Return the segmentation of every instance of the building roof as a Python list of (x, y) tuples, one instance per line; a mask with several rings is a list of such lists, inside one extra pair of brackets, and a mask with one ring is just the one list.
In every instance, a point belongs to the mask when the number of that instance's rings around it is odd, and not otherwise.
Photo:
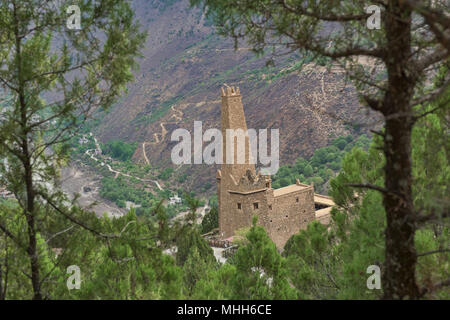
[(300, 185), (294, 184), (282, 188), (276, 189), (274, 191), (274, 197), (282, 196), (283, 195), (298, 191), (303, 190), (309, 187), (310, 186), (304, 185)]
[(330, 212), (331, 214), (332, 207), (329, 207), (315, 211), (315, 219), (321, 223), (322, 224), (327, 225), (330, 223), (331, 217)]
[(314, 194), (314, 202), (318, 204), (330, 206), (334, 206), (335, 204), (331, 197), (326, 196), (317, 194)]
[(332, 209), (332, 207), (329, 207), (315, 211), (315, 215), (316, 219), (319, 219), (324, 217), (330, 214)]

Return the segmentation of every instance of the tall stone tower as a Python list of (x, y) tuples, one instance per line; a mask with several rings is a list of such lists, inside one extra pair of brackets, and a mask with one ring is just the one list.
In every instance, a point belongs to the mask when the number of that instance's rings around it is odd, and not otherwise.
[[(247, 128), (240, 90), (238, 87), (229, 87), (227, 88), (222, 88), (221, 124), (221, 127), (223, 139), (223, 164), (221, 168), (222, 175), (227, 181), (230, 176), (238, 179), (244, 175), (249, 170), (255, 175), (255, 165), (250, 163), (250, 157), (249, 138), (246, 136)], [(245, 140), (245, 152), (244, 157), (245, 163), (241, 164), (238, 164), (238, 159), (241, 155), (238, 149), (238, 140), (244, 138)], [(227, 146), (230, 150), (233, 145), (233, 159), (227, 159)], [(227, 135), (227, 129), (235, 130), (234, 131), (237, 135), (232, 137)], [(238, 131), (240, 128), (241, 132)]]
[[(218, 202), (219, 210), (219, 230), (221, 238), (227, 238), (233, 236), (236, 230), (251, 226), (253, 217), (258, 217), (258, 224), (263, 226), (278, 248), (282, 248), (288, 239), (302, 229), (306, 228), (307, 224), (314, 220), (318, 220), (326, 224), (333, 201), (328, 197), (314, 194), (314, 186), (303, 184), (298, 180), (295, 184), (277, 189), (272, 189), (270, 177), (256, 173), (255, 165), (252, 159), (252, 151), (250, 146), (243, 106), (239, 88), (230, 87), (222, 90), (221, 122), (223, 139), (223, 163), (217, 173)], [(227, 149), (234, 151), (232, 159), (227, 159)], [(239, 138), (241, 145), (240, 149), (238, 145)], [(320, 209), (315, 213), (316, 206)], [(233, 135), (227, 130), (232, 130)], [(256, 147), (252, 150), (256, 153)]]
[[(223, 140), (223, 163), (217, 173), (218, 198), (219, 212), (219, 228), (222, 237), (228, 237), (232, 236), (235, 230), (250, 225), (252, 217), (251, 213), (244, 214), (245, 208), (250, 206), (247, 202), (249, 201), (247, 196), (257, 190), (261, 191), (266, 189), (266, 180), (256, 173), (255, 165), (252, 160), (252, 156), (243, 106), (240, 91), (238, 87), (229, 87), (222, 90), (221, 125)], [(233, 149), (233, 158), (228, 160), (227, 149)], [(238, 148), (239, 139), (244, 143), (244, 150)]]

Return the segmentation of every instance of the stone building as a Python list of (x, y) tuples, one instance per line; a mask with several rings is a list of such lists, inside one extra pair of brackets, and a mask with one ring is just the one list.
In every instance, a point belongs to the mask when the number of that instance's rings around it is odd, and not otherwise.
[[(234, 160), (231, 165), (224, 161), (217, 173), (217, 177), (219, 220), (219, 230), (221, 238), (227, 238), (233, 236), (236, 230), (245, 227), (251, 226), (253, 216), (258, 216), (258, 224), (263, 226), (278, 248), (282, 248), (289, 238), (303, 229), (314, 219), (328, 225), (331, 207), (334, 203), (329, 197), (315, 194), (313, 185), (302, 184), (298, 179), (296, 184), (277, 189), (272, 189), (270, 176), (261, 175), (252, 163), (248, 137), (246, 137), (245, 160), (242, 164), (237, 164), (237, 147), (235, 142)], [(223, 140), (223, 155), (226, 155), (226, 145), (230, 143), (227, 139), (226, 130), (230, 129), (247, 131), (247, 127), (239, 88), (230, 87), (222, 90), (221, 125)]]

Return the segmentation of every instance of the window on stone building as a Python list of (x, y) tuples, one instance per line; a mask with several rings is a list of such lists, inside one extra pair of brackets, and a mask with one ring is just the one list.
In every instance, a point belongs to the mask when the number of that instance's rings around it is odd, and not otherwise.
[(254, 204), (253, 202), (253, 205), (254, 209), (258, 209), (259, 205), (256, 201)]
[(240, 211), (242, 208), (242, 207), (241, 203), (237, 203), (237, 207)]
[(297, 196), (296, 200), (297, 204), (299, 202), (299, 198)]
[(272, 210), (272, 205), (269, 205), (269, 210)]

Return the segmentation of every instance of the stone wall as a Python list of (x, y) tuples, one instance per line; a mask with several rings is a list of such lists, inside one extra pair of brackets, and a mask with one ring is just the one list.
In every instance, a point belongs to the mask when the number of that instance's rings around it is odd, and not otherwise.
[(282, 248), (289, 238), (293, 235), (299, 232), (300, 229), (305, 229), (308, 223), (309, 223), (315, 219), (314, 198), (314, 188), (311, 186), (304, 189), (285, 194), (274, 198), (273, 210), (269, 215), (270, 219), (270, 223), (267, 229), (269, 235), (278, 248)]
[(267, 211), (268, 209), (266, 191), (263, 190), (248, 194), (236, 192), (228, 192), (224, 195), (222, 195), (221, 204), (221, 210), (219, 214), (219, 226), (221, 235), (226, 238), (232, 236), (235, 230), (251, 226), (253, 217), (258, 216), (258, 224), (263, 225), (267, 218)]

